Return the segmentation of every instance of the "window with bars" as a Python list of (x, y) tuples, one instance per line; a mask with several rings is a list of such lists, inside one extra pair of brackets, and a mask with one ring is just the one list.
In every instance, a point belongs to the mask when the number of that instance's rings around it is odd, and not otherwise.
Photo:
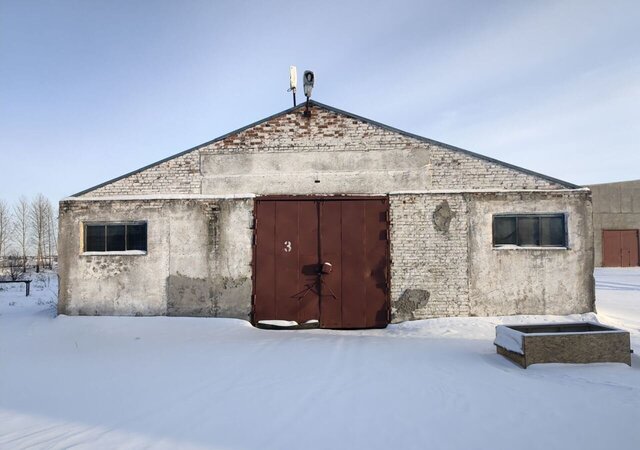
[(84, 233), (84, 252), (100, 252), (133, 251), (131, 250), (143, 251), (147, 251), (147, 226), (146, 222), (133, 222), (129, 223), (111, 223), (85, 224)]
[(506, 214), (493, 216), (493, 245), (497, 247), (509, 245), (525, 247), (567, 247), (566, 220), (565, 214)]

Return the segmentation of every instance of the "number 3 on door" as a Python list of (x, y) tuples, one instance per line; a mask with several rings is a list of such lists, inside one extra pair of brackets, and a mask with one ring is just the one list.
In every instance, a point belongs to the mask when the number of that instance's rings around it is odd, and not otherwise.
[(285, 253), (291, 252), (292, 248), (292, 245), (290, 241), (285, 241), (284, 243), (284, 247), (283, 249)]

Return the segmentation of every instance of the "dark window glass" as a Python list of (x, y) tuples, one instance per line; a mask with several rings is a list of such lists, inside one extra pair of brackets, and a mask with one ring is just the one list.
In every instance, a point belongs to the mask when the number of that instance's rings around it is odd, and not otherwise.
[(510, 244), (517, 245), (516, 236), (516, 217), (501, 217), (499, 216), (494, 218), (494, 245), (503, 245)]
[(524, 214), (522, 215), (500, 216), (494, 216), (493, 221), (493, 241), (496, 246), (502, 245), (535, 246), (567, 247), (567, 241), (565, 225), (565, 218), (563, 214), (550, 214), (544, 215)]
[(125, 225), (107, 225), (107, 251), (124, 251), (126, 247), (125, 246)]
[(137, 224), (135, 225), (127, 225), (127, 250), (140, 250), (147, 251), (147, 224)]
[(540, 245), (545, 246), (565, 246), (566, 244), (565, 240), (566, 238), (564, 217), (559, 216), (540, 217)]
[(116, 223), (113, 224), (103, 224), (85, 225), (85, 245), (84, 251), (91, 252), (114, 252), (132, 250), (136, 250), (147, 251), (147, 223), (134, 223), (130, 224)]
[(539, 217), (518, 217), (517, 224), (518, 222), (518, 245), (523, 246), (537, 246), (540, 244), (539, 237)]
[(85, 231), (85, 236), (86, 242), (85, 247), (85, 251), (96, 251), (101, 252), (105, 251), (105, 225), (87, 225)]

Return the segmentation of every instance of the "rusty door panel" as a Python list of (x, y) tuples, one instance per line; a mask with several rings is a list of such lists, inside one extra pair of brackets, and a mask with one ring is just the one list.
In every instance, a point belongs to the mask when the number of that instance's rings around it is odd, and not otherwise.
[(617, 267), (621, 266), (621, 260), (620, 256), (621, 246), (621, 235), (619, 231), (615, 230), (603, 230), (602, 243), (603, 258), (602, 259), (603, 266), (608, 267)]
[(320, 224), (321, 260), (330, 262), (333, 266), (332, 274), (323, 276), (321, 304), (322, 326), (328, 328), (360, 328), (383, 327), (388, 324), (388, 280), (387, 203), (386, 199), (323, 201), (321, 205)]
[(296, 321), (302, 323), (313, 319), (317, 320), (320, 316), (319, 303), (320, 298), (317, 285), (318, 255), (318, 206), (315, 202), (307, 201), (297, 201), (298, 211), (298, 270), (299, 276), (296, 291), (296, 298), (298, 313)]
[(366, 328), (366, 305), (368, 300), (366, 294), (365, 273), (369, 270), (365, 253), (364, 238), (365, 223), (364, 219), (365, 201), (345, 201), (341, 203), (342, 217), (342, 289), (341, 293), (342, 313), (342, 328)]
[(368, 262), (367, 270), (365, 277), (366, 296), (367, 300), (366, 309), (367, 327), (384, 327), (388, 322), (388, 241), (388, 234), (387, 215), (388, 205), (386, 200), (378, 200), (375, 204), (373, 200), (365, 210), (365, 221), (366, 227), (364, 231), (366, 258)]
[(298, 202), (277, 202), (275, 208), (276, 223), (275, 232), (275, 264), (276, 268), (275, 277), (276, 307), (276, 315), (283, 320), (297, 320), (299, 300), (296, 296), (298, 289), (300, 272), (298, 253), (300, 249), (298, 231)]
[[(388, 288), (388, 248), (387, 199), (373, 198), (292, 198), (256, 200), (256, 244), (254, 250), (254, 322), (267, 319), (294, 320), (301, 323), (311, 319), (319, 319), (322, 328), (356, 328), (385, 327), (388, 322), (389, 295)], [(330, 274), (320, 274), (320, 264), (327, 261), (333, 266)]]
[(292, 320), (302, 323), (311, 319), (317, 319), (319, 315), (319, 297), (315, 286), (318, 249), (317, 214), (315, 205), (311, 202), (279, 201), (258, 201), (256, 205), (256, 221), (254, 257), (254, 321), (278, 319), (283, 320)]
[(322, 201), (320, 205), (320, 230), (322, 230), (320, 237), (320, 261), (332, 263), (332, 272), (327, 275), (322, 275), (321, 292), (321, 327), (326, 328), (342, 328), (342, 273), (343, 269), (342, 260), (342, 231), (341, 224), (342, 218), (340, 201)]
[[(254, 267), (260, 269), (254, 272), (254, 300), (253, 304), (254, 320), (256, 323), (261, 320), (271, 319), (277, 316), (275, 289), (274, 281), (276, 276), (275, 265), (275, 214), (276, 202), (256, 202), (255, 213), (256, 221), (254, 233)], [(258, 297), (256, 302), (256, 294)]]
[(631, 267), (639, 265), (638, 256), (638, 230), (625, 230), (621, 232), (621, 244), (622, 250), (621, 254), (622, 264), (623, 267)]

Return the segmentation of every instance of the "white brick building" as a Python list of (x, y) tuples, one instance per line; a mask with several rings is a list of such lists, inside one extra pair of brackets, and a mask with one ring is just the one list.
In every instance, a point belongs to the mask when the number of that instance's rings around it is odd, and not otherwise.
[[(67, 314), (180, 315), (235, 317), (249, 320), (280, 319), (303, 321), (318, 318), (322, 326), (340, 328), (383, 326), (388, 322), (442, 316), (579, 313), (594, 310), (591, 192), (578, 186), (395, 129), (313, 101), (307, 118), (301, 105), (63, 200), (60, 205), (60, 312)], [(332, 264), (332, 273), (321, 273), (324, 261)]]

